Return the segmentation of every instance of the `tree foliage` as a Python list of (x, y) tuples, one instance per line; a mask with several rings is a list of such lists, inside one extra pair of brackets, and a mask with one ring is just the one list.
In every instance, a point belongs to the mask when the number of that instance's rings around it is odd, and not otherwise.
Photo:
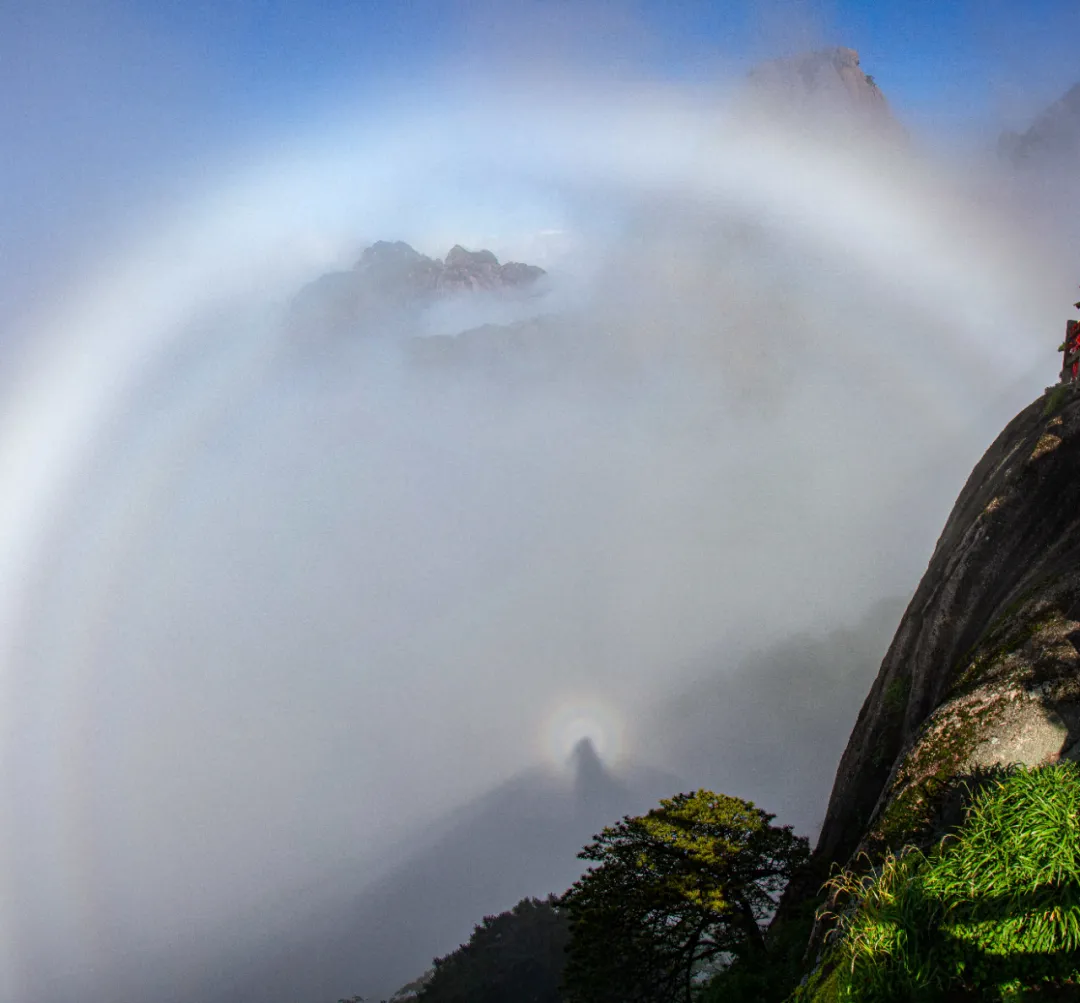
[(691, 999), (703, 975), (738, 957), (761, 956), (767, 952), (763, 929), (790, 875), (809, 858), (807, 840), (792, 834), (791, 827), (771, 826), (774, 816), (755, 807), (753, 803), (703, 790), (664, 800), (645, 816), (626, 817), (597, 836), (578, 856), (596, 863), (560, 900), (570, 915), (571, 938), (564, 990), (574, 1003), (683, 1003)]
[(546, 900), (524, 899), (508, 912), (486, 917), (475, 929), (469, 941), (445, 957), (436, 959), (432, 973), (415, 997), (417, 1003), (560, 1003), (559, 987), (562, 977), (569, 934), (568, 919), (553, 895)]

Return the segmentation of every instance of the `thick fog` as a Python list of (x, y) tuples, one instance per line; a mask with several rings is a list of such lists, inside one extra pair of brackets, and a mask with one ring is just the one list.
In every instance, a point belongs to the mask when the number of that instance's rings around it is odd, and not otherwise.
[[(1057, 377), (1055, 352), (1076, 278), (1076, 235), (1057, 223), (1050, 194), (1068, 189), (1053, 171), (1013, 177), (990, 157), (936, 157), (926, 137), (803, 114), (796, 120), (744, 99), (738, 88), (517, 73), (500, 64), (495, 80), (476, 75), (404, 91), (374, 110), (339, 100), (283, 136), (263, 137), (181, 198), (150, 200), (77, 275), (40, 279), (10, 328), (0, 422), (0, 641), (3, 657), (0, 907), (0, 996), (11, 1002), (254, 999), (308, 1003), (390, 991), (469, 935), (471, 924), (527, 895), (562, 890), (577, 871), (573, 852), (597, 826), (680, 789), (707, 786), (751, 799), (814, 836), (848, 730), (964, 478), (1004, 423)], [(441, 258), (456, 242), (548, 270), (534, 296), (462, 295), (413, 317), (329, 332), (308, 330), (290, 307), (301, 288), (384, 238)], [(432, 340), (486, 324), (503, 325), (454, 342)]]

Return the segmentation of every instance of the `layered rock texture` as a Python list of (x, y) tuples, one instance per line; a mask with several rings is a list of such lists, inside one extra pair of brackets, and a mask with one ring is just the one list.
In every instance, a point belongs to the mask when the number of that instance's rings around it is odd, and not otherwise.
[(352, 270), (325, 274), (300, 291), (290, 308), (289, 325), (294, 332), (307, 335), (365, 332), (389, 324), (407, 325), (417, 312), (451, 296), (481, 292), (515, 294), (531, 292), (546, 272), (537, 266), (512, 261), (501, 265), (491, 250), (470, 251), (456, 244), (441, 261), (421, 254), (404, 242), (379, 241), (365, 249)]
[(820, 866), (846, 862), (861, 848), (873, 854), (909, 843), (929, 842), (941, 832), (956, 777), (1010, 762), (1036, 766), (1079, 754), (1080, 741), (1080, 390), (1059, 387), (1021, 412), (998, 437), (971, 474), (944, 528), (924, 577), (903, 618), (861, 712), (840, 763), (816, 854)]

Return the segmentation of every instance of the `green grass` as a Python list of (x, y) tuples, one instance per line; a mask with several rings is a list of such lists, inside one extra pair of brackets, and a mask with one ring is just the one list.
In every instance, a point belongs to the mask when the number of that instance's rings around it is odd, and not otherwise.
[(1049, 390), (1046, 395), (1046, 401), (1043, 412), (1043, 417), (1050, 417), (1060, 411), (1065, 402), (1069, 391), (1072, 385), (1067, 383), (1059, 383)]
[(1075, 984), (1080, 980), (1080, 769), (1072, 762), (1031, 770), (1018, 768), (974, 793), (960, 829), (926, 853), (914, 848), (886, 856), (878, 868), (860, 877), (848, 871), (832, 879), (833, 911), (838, 921), (837, 999), (869, 1003), (916, 1003), (958, 999), (1009, 1000), (1037, 991), (1044, 1000), (1052, 993), (1080, 994)]

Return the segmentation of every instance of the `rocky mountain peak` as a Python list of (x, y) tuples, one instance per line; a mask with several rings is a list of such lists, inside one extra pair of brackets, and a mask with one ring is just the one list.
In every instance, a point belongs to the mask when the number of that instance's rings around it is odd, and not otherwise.
[(884, 96), (872, 77), (862, 70), (858, 51), (845, 47), (835, 47), (773, 60), (760, 64), (749, 72), (748, 81), (751, 97), (770, 111), (788, 117), (808, 116), (816, 119), (824, 116), (843, 119), (853, 117), (860, 125), (868, 121), (891, 127), (896, 126)]
[(305, 336), (343, 332), (361, 333), (387, 321), (395, 314), (396, 322), (450, 295), (482, 291), (514, 293), (527, 290), (547, 273), (540, 267), (519, 262), (501, 264), (491, 250), (470, 251), (460, 245), (454, 245), (443, 260), (428, 257), (402, 241), (377, 241), (364, 250), (351, 271), (327, 273), (303, 288), (292, 302), (289, 319), (290, 330)]
[(478, 268), (487, 266), (498, 267), (498, 260), (490, 250), (483, 250), (470, 252), (459, 244), (453, 247), (446, 255), (445, 264), (447, 268)]
[(381, 265), (408, 264), (416, 263), (427, 259), (409, 245), (401, 241), (377, 241), (363, 251), (356, 268), (362, 268), (376, 267)]
[(546, 273), (539, 267), (516, 262), (500, 265), (495, 255), (489, 250), (470, 251), (456, 244), (446, 255), (439, 281), (439, 288), (445, 291), (506, 288), (528, 285)]

